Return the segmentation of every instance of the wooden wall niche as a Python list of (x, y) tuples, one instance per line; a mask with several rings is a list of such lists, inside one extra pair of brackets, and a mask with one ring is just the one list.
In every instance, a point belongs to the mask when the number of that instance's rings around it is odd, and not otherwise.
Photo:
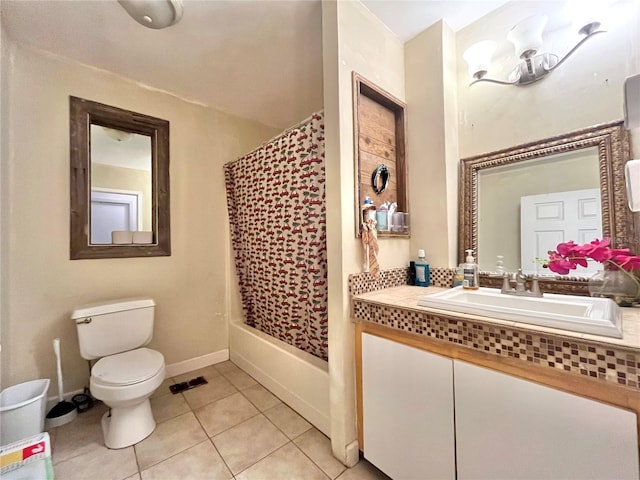
[[(408, 213), (407, 168), (405, 154), (406, 150), (405, 145), (406, 119), (405, 114), (406, 104), (353, 71), (354, 148), (355, 166), (355, 194), (356, 236), (360, 236), (363, 221), (362, 206), (366, 197), (370, 198), (376, 207), (386, 202), (396, 202), (398, 206), (396, 211)], [(376, 193), (372, 184), (372, 176), (379, 165), (385, 165), (390, 175), (387, 187), (380, 193)], [(409, 228), (402, 231), (378, 230), (378, 236), (410, 236)], [(382, 187), (382, 179), (378, 178), (377, 186)]]

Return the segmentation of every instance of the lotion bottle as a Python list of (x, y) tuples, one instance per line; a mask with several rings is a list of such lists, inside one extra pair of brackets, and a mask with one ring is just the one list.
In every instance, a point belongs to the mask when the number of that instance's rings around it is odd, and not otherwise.
[(453, 287), (455, 287), (462, 286), (464, 281), (464, 271), (463, 264), (461, 264), (455, 269), (455, 273), (453, 277)]
[(466, 262), (463, 266), (463, 289), (472, 289), (474, 290), (479, 288), (479, 277), (478, 266), (475, 262), (473, 255), (473, 250), (468, 249), (470, 250), (466, 250), (467, 253)]
[(418, 286), (428, 287), (430, 284), (430, 269), (425, 257), (425, 253), (423, 249), (419, 249), (418, 252), (418, 258), (415, 262), (415, 285)]

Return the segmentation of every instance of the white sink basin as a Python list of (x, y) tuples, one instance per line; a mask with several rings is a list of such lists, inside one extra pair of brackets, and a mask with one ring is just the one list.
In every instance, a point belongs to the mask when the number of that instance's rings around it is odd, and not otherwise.
[(465, 290), (460, 286), (447, 291), (422, 297), (417, 305), (447, 311), (477, 315), (504, 320), (617, 338), (622, 338), (621, 315), (619, 307), (610, 299), (554, 294), (544, 294), (543, 298), (516, 296), (501, 294), (499, 289), (483, 288), (476, 290)]

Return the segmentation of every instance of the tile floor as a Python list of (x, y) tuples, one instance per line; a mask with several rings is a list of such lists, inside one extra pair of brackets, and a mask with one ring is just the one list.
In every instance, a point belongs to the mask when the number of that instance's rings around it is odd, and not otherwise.
[[(275, 480), (288, 479), (313, 480), (317, 479), (362, 480), (389, 479), (365, 460), (348, 470), (331, 455), (330, 440), (242, 370), (229, 361), (165, 380), (150, 400), (157, 426), (153, 434), (135, 446), (111, 451), (103, 445), (100, 418), (107, 408), (100, 403), (78, 417), (74, 422), (51, 430), (53, 460), (56, 479), (137, 480), (176, 479), (181, 480), (202, 479)], [(207, 378), (208, 384), (174, 395), (169, 392), (169, 385), (201, 376)]]

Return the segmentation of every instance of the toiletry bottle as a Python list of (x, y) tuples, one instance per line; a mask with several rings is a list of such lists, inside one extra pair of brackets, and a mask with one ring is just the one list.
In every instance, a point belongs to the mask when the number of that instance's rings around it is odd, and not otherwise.
[(418, 258), (415, 262), (415, 285), (418, 286), (428, 287), (430, 284), (430, 274), (429, 265), (426, 260), (424, 250), (420, 249), (418, 252)]
[(453, 287), (463, 286), (464, 276), (464, 269), (463, 264), (460, 264), (457, 268), (456, 266), (455, 272), (453, 278)]
[(376, 208), (371, 199), (367, 196), (364, 201), (362, 208), (363, 216), (363, 222), (367, 222), (369, 220), (376, 220)]
[(387, 211), (388, 219), (387, 223), (388, 227), (388, 231), (389, 230), (393, 231), (393, 225), (394, 227), (393, 220), (393, 215), (395, 212), (397, 208), (397, 204), (398, 203), (395, 202), (388, 204)]
[(388, 208), (386, 202), (377, 208), (376, 215), (377, 225), (376, 227), (378, 231), (388, 231)]
[(467, 253), (466, 262), (463, 266), (463, 288), (468, 289), (479, 289), (479, 283), (478, 266), (475, 262), (473, 255), (473, 250), (466, 250)]
[(416, 275), (415, 265), (415, 261), (411, 260), (409, 266), (409, 273), (408, 284), (411, 285), (415, 285)]

